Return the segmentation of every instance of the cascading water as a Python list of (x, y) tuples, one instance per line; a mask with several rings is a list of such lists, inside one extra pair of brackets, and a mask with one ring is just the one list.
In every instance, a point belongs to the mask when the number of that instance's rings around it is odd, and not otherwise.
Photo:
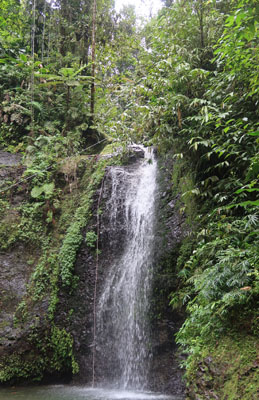
[(150, 297), (153, 257), (155, 197), (157, 164), (152, 150), (143, 148), (145, 158), (135, 167), (112, 167), (109, 172), (112, 184), (111, 195), (107, 205), (109, 209), (109, 229), (112, 237), (112, 231), (120, 230), (124, 232), (121, 242), (122, 248), (116, 250), (118, 256), (115, 262), (110, 267), (99, 301), (97, 309), (97, 350), (105, 361), (106, 367), (112, 380), (111, 384), (123, 388), (143, 389), (147, 386), (148, 372), (151, 355), (149, 317)]

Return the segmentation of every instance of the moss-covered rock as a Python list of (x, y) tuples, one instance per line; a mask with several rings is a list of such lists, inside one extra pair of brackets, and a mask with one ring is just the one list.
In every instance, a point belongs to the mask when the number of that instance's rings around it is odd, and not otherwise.
[(28, 380), (33, 381), (40, 381), (46, 376), (52, 375), (57, 378), (63, 375), (69, 375), (78, 371), (78, 366), (73, 355), (73, 338), (65, 329), (52, 325), (53, 326), (42, 328), (42, 327), (30, 329), (27, 334), (20, 337), (19, 343), (15, 343), (12, 349), (10, 349), (0, 361), (0, 381), (3, 383), (8, 383), (23, 382)]
[(187, 370), (186, 376), (188, 388), (188, 394), (187, 399), (194, 400), (216, 399), (221, 400), (254, 400), (258, 399), (259, 376), (258, 370), (259, 364), (259, 351), (257, 338), (251, 335), (237, 334), (221, 338), (218, 342), (204, 347), (201, 353), (193, 356)]
[[(77, 234), (73, 249), (69, 249), (74, 258), (82, 239), (82, 230), (87, 222), (87, 217), (91, 212), (91, 199), (100, 182), (105, 170), (105, 164), (97, 159), (93, 162), (87, 158), (79, 158), (73, 164), (73, 179), (77, 181), (77, 185), (71, 185), (71, 181), (68, 168), (62, 169), (52, 176), (54, 190), (50, 199), (43, 195), (36, 199), (30, 195), (32, 189), (28, 186), (22, 202), (16, 204), (8, 191), (1, 193), (0, 210), (1, 225), (0, 232), (0, 289), (1, 293), (0, 326), (1, 345), (0, 350), (0, 382), (11, 383), (32, 380), (40, 381), (47, 375), (59, 376), (71, 374), (77, 372), (77, 366), (73, 354), (73, 338), (66, 328), (66, 321), (57, 326), (54, 321), (56, 306), (59, 300), (59, 291), (61, 279), (62, 261), (60, 254), (64, 252), (63, 240), (69, 238), (69, 230), (73, 226), (77, 226)], [(77, 168), (80, 164), (80, 176), (77, 175)], [(72, 277), (72, 262), (69, 272)], [(70, 179), (62, 179), (63, 175)]]
[(8, 191), (1, 194), (0, 205), (1, 226), (0, 231), (0, 292), (5, 295), (1, 298), (0, 321), (0, 381), (7, 384), (28, 381), (40, 381), (48, 376), (57, 377), (71, 376), (79, 370), (73, 354), (74, 339), (69, 329), (68, 319), (72, 316), (66, 314), (64, 307), (58, 308), (61, 316), (57, 319), (57, 305), (60, 300), (60, 292), (65, 285), (66, 296), (70, 296), (78, 281), (74, 269), (77, 253), (85, 234), (85, 228), (93, 211), (95, 194), (102, 181), (107, 165), (119, 162), (121, 156), (111, 158), (82, 156), (60, 162), (60, 167), (48, 177), (52, 187), (51, 196), (41, 193), (35, 198), (33, 190), (34, 182), (29, 183), (23, 195), (23, 201), (17, 204)]

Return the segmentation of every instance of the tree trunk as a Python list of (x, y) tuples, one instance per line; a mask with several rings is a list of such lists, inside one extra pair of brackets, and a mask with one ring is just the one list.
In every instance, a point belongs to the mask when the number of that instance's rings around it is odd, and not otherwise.
[(199, 20), (200, 30), (201, 46), (202, 50), (205, 46), (204, 33), (204, 23), (203, 19), (204, 15), (204, 9), (203, 0), (200, 0), (198, 5), (197, 6), (197, 12)]
[(91, 102), (90, 106), (91, 116), (91, 123), (93, 123), (95, 114), (95, 50), (96, 44), (95, 40), (96, 32), (96, 12), (97, 14), (96, 0), (94, 0), (93, 7), (93, 12), (92, 31), (92, 69), (91, 74), (92, 78), (91, 89)]

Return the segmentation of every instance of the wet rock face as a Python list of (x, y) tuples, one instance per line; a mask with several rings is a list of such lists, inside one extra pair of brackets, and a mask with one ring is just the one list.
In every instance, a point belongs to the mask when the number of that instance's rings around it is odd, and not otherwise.
[(6, 253), (0, 253), (0, 291), (1, 295), (0, 308), (0, 356), (5, 353), (6, 349), (14, 344), (21, 334), (21, 328), (15, 328), (13, 321), (14, 314), (18, 305), (26, 292), (26, 286), (29, 280), (31, 271), (31, 267), (28, 263), (28, 255), (23, 245), (19, 245), (11, 249), (13, 251)]
[(20, 164), (21, 160), (21, 156), (17, 154), (12, 154), (8, 152), (5, 152), (0, 150), (0, 165), (7, 166), (17, 166)]
[(177, 395), (183, 395), (185, 391), (185, 386), (183, 380), (183, 373), (179, 366), (180, 362), (183, 361), (183, 357), (179, 352), (179, 350), (175, 342), (175, 335), (179, 329), (182, 323), (181, 319), (177, 313), (168, 316), (172, 317), (168, 320), (162, 320), (153, 325), (153, 341), (152, 345), (153, 349), (153, 354), (152, 365), (150, 375), (150, 390), (157, 392), (170, 393)]
[[(75, 347), (75, 355), (80, 367), (80, 373), (74, 378), (75, 382), (90, 384), (92, 383), (93, 369), (93, 329), (94, 307), (94, 297), (96, 274), (96, 248), (90, 248), (85, 241), (79, 251), (75, 267), (75, 272), (79, 279), (76, 291), (71, 294), (63, 292), (61, 293), (57, 316), (57, 323), (62, 324), (67, 319), (67, 315), (73, 310), (72, 316), (69, 322), (69, 330), (73, 335)], [(109, 268), (122, 253), (126, 232), (124, 216), (124, 204), (125, 198), (123, 192), (118, 200), (118, 213), (115, 221), (111, 224), (110, 218), (112, 183), (110, 172), (111, 167), (107, 167), (103, 188), (96, 192), (94, 199), (93, 211), (93, 215), (84, 235), (90, 231), (97, 232), (97, 220), (99, 220), (99, 253), (97, 291), (96, 301), (98, 302)], [(99, 354), (97, 349), (95, 356), (95, 381), (103, 382), (103, 373), (106, 367), (101, 354)], [(138, 164), (136, 162), (124, 168), (132, 173)], [(101, 213), (97, 219), (97, 210), (99, 200)], [(121, 185), (123, 188), (123, 174), (122, 177)]]
[[(30, 281), (30, 278), (33, 271), (33, 266), (31, 262), (31, 249), (22, 244), (18, 244), (4, 252), (0, 252), (0, 364), (11, 357), (16, 356), (26, 360), (37, 357), (38, 349), (31, 343), (28, 340), (32, 327), (38, 329), (40, 337), (44, 337), (44, 331), (47, 328), (44, 316), (46, 315), (48, 307), (48, 301), (44, 300), (33, 306), (29, 313), (29, 317), (23, 322), (16, 324), (14, 316), (19, 317), (21, 313), (17, 313), (18, 306), (25, 297), (27, 292), (27, 287)], [(35, 259), (36, 254), (32, 255)]]
[[(17, 244), (11, 249), (7, 251), (0, 250), (0, 357), (6, 348), (11, 347), (21, 333), (19, 328), (14, 327), (13, 318), (15, 311), (18, 305), (26, 292), (26, 288), (31, 272), (31, 267), (28, 262), (30, 255), (28, 250), (22, 244)], [(22, 156), (5, 152), (0, 150), (0, 190), (10, 186), (12, 181), (17, 179), (22, 173), (23, 169), (20, 164)], [(15, 224), (18, 219), (17, 211), (11, 210), (3, 216), (4, 223)], [(16, 204), (19, 196), (16, 196), (14, 193), (9, 195), (8, 201), (12, 204)]]
[(158, 179), (159, 183), (159, 190), (157, 206), (156, 249), (156, 255), (153, 282), (153, 313), (151, 317), (153, 328), (153, 335), (152, 339), (153, 355), (152, 365), (150, 375), (150, 390), (184, 396), (185, 388), (183, 380), (183, 371), (178, 364), (185, 358), (180, 352), (175, 340), (175, 336), (184, 321), (184, 314), (179, 311), (173, 311), (169, 305), (170, 298), (170, 294), (177, 289), (177, 275), (176, 266), (178, 254), (178, 250), (185, 233), (183, 232), (184, 216), (180, 214), (178, 207), (176, 205), (179, 199), (177, 195), (172, 196), (172, 184), (171, 180), (172, 160), (160, 160), (160, 171)]
[(6, 186), (5, 184), (7, 180), (17, 177), (17, 170), (19, 170), (20, 162), (21, 162), (21, 158), (19, 155), (6, 152), (4, 152), (0, 150), (0, 190)]
[(79, 279), (76, 290), (71, 293), (62, 290), (59, 297), (59, 303), (57, 307), (56, 323), (61, 326), (65, 326), (73, 336), (74, 344), (74, 352), (80, 368), (79, 374), (75, 378), (75, 382), (80, 383), (91, 383), (92, 375), (92, 352), (93, 334), (92, 330), (93, 324), (93, 299), (95, 280), (95, 265), (96, 267), (94, 252), (85, 245), (82, 245), (80, 252), (79, 252), (75, 268), (76, 275), (79, 276)]
[[(7, 189), (14, 183), (18, 182), (25, 168), (21, 164), (21, 156), (17, 154), (13, 154), (6, 152), (0, 150), (0, 191), (3, 190), (5, 194)], [(20, 202), (24, 199), (24, 193), (17, 193), (18, 186), (12, 187), (9, 195), (9, 200), (14, 206)], [(21, 190), (21, 184), (20, 187)]]
[[(75, 275), (79, 278), (75, 290), (66, 289), (61, 286), (55, 319), (57, 326), (66, 328), (73, 335), (75, 355), (80, 367), (80, 373), (74, 378), (75, 382), (91, 384), (93, 372), (93, 341), (94, 295), (96, 276), (96, 248), (90, 247), (84, 240), (79, 251), (75, 266)], [(22, 245), (16, 244), (10, 251), (0, 252), (0, 357), (16, 352), (20, 354), (34, 354), (26, 337), (30, 325), (18, 328), (14, 328), (13, 317), (17, 307), (26, 292), (26, 286), (29, 282), (32, 269), (31, 258), (33, 253), (35, 265), (35, 249), (29, 249)], [(150, 375), (150, 389), (156, 391), (181, 394), (183, 390), (178, 362), (177, 349), (174, 340), (174, 335), (180, 327), (182, 315), (174, 314), (167, 308), (168, 300), (168, 293), (158, 296), (162, 308), (158, 310), (153, 306), (153, 314), (161, 313), (161, 317), (152, 319), (152, 327), (153, 335), (152, 339), (153, 357)], [(99, 220), (99, 248), (100, 252), (98, 267), (97, 301), (102, 292), (103, 284), (111, 266), (117, 257), (121, 256), (126, 233), (123, 209), (123, 193), (118, 201), (121, 201), (113, 227), (110, 223), (110, 201), (112, 189), (112, 181), (108, 166), (103, 188), (96, 192), (93, 201), (92, 216), (88, 225), (85, 229), (84, 236), (88, 231), (97, 232), (97, 220)], [(158, 219), (161, 223), (157, 225), (156, 237), (165, 240), (169, 248), (175, 248), (181, 239), (181, 217), (177, 213), (172, 200), (167, 201), (170, 190), (170, 179), (161, 178), (165, 183), (165, 187), (160, 188), (158, 203)], [(155, 263), (158, 267), (154, 277), (154, 289), (164, 291), (165, 281), (172, 280), (172, 274), (168, 278), (165, 264), (161, 259), (161, 253), (167, 254), (159, 239), (158, 239)], [(19, 157), (4, 154), (0, 151), (0, 181), (16, 175), (19, 170)], [(139, 148), (130, 152), (128, 160), (129, 164), (124, 168), (132, 173), (143, 157), (143, 150)], [(101, 354), (97, 349), (95, 361), (95, 378), (97, 382), (103, 382), (103, 372), (106, 367)], [(48, 304), (46, 299), (33, 310), (36, 314), (40, 316), (38, 329), (43, 330), (47, 327), (41, 317), (47, 314)], [(97, 218), (98, 203), (101, 198), (100, 207), (101, 212)], [(157, 299), (155, 295), (152, 300), (155, 305)], [(123, 188), (123, 174), (120, 181)], [(10, 201), (15, 202), (13, 197)], [(169, 292), (174, 288), (170, 287)]]
[(144, 153), (143, 148), (137, 145), (130, 145), (129, 147), (128, 145), (129, 153), (129, 162), (136, 162), (138, 159), (143, 158), (144, 158)]
[[(73, 310), (72, 318), (69, 323), (71, 332), (74, 338), (76, 358), (79, 363), (80, 371), (74, 381), (82, 383), (91, 384), (93, 375), (93, 325), (94, 293), (96, 267), (95, 250), (88, 247), (86, 243), (83, 243), (79, 252), (75, 268), (76, 273), (79, 277), (79, 282), (76, 290), (71, 296), (64, 294), (59, 306), (68, 311)], [(183, 321), (183, 315), (173, 312), (168, 307), (168, 294), (174, 289), (171, 284), (167, 293), (160, 298), (163, 310), (160, 318), (152, 318), (152, 327), (153, 335), (152, 340), (153, 356), (150, 374), (150, 390), (168, 393), (173, 393), (181, 396), (184, 392), (184, 387), (182, 379), (182, 372), (179, 367), (179, 363), (182, 359), (175, 342), (175, 334), (179, 329)], [(126, 233), (123, 209), (123, 193), (120, 197), (121, 205), (118, 205), (118, 213), (113, 225), (111, 227), (110, 212), (110, 201), (112, 189), (112, 178), (107, 167), (103, 190), (96, 193), (93, 208), (93, 216), (86, 230), (97, 232), (97, 205), (101, 195), (100, 207), (102, 211), (99, 218), (99, 227), (100, 231), (99, 246), (100, 251), (98, 269), (97, 300), (102, 292), (104, 281), (108, 273), (109, 268), (122, 253)], [(155, 264), (160, 265), (155, 273), (154, 289), (163, 290), (164, 283), (162, 277), (166, 274), (165, 269), (166, 267), (162, 255), (166, 258), (169, 250), (177, 248), (182, 238), (181, 224), (183, 219), (176, 210), (175, 205), (171, 200), (167, 201), (171, 188), (169, 178), (161, 177), (165, 186), (160, 189), (157, 208), (160, 221), (157, 226), (157, 247)], [(104, 379), (104, 370), (107, 378), (107, 373), (104, 358), (97, 349), (95, 356), (95, 381), (101, 383)], [(138, 163), (139, 158), (125, 168), (132, 172)], [(153, 314), (161, 313), (161, 310), (154, 309)], [(164, 241), (167, 243), (166, 248), (160, 244)], [(110, 370), (110, 375), (112, 380), (114, 371)], [(63, 316), (60, 310), (58, 319)], [(171, 271), (170, 280), (175, 272)], [(156, 297), (151, 301), (156, 302)], [(120, 185), (123, 189), (123, 181)], [(142, 157), (141, 151), (138, 156)]]
[[(74, 340), (75, 355), (80, 367), (79, 374), (74, 378), (75, 382), (91, 384), (93, 376), (93, 329), (94, 307), (94, 297), (96, 274), (96, 248), (90, 248), (85, 240), (80, 248), (75, 266), (75, 273), (79, 277), (77, 289), (71, 294), (66, 293), (62, 291), (59, 302), (56, 322), (61, 325), (67, 319), (69, 331), (72, 333)], [(112, 167), (107, 167), (103, 187), (98, 190), (95, 194), (91, 220), (85, 230), (84, 237), (89, 232), (97, 232), (97, 220), (99, 223), (99, 253), (97, 291), (97, 302), (102, 292), (103, 284), (109, 270), (109, 268), (122, 253), (126, 233), (126, 229), (124, 217), (124, 206), (126, 193), (123, 193), (124, 183), (124, 174), (121, 175), (121, 181), (116, 182), (122, 187), (122, 192), (117, 200), (118, 203), (116, 219), (111, 223), (110, 213), (111, 209), (112, 177), (110, 172)], [(122, 168), (129, 172), (133, 172), (144, 155), (143, 150), (137, 147), (130, 150), (127, 160), (130, 164)], [(103, 373), (106, 367), (102, 356), (97, 350), (95, 356), (95, 381), (103, 382)], [(99, 216), (97, 217), (98, 202), (100, 207)], [(67, 317), (69, 313), (72, 315), (70, 319)]]

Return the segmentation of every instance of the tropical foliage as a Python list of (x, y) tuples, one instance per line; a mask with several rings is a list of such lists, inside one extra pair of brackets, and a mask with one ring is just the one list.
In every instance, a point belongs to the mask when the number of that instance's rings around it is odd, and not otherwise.
[[(23, 153), (27, 169), (25, 175), (37, 174), (31, 182), (31, 201), (39, 203), (40, 209), (54, 204), (55, 190), (53, 174), (62, 158), (84, 152), (85, 147), (95, 144), (101, 140), (123, 143), (139, 142), (157, 146), (159, 154), (174, 159), (171, 175), (173, 186), (171, 197), (182, 194), (177, 206), (185, 218), (186, 236), (180, 249), (177, 264), (178, 290), (170, 294), (171, 307), (187, 310), (187, 317), (176, 338), (187, 351), (187, 371), (194, 367), (193, 361), (203, 347), (219, 340), (224, 336), (242, 331), (255, 336), (259, 321), (256, 314), (258, 293), (259, 238), (258, 233), (259, 117), (259, 49), (259, 6), (257, 0), (166, 0), (160, 13), (141, 27), (132, 6), (124, 7), (121, 13), (115, 13), (113, 0), (97, 0), (96, 57), (93, 75), (92, 52), (93, 0), (56, 1), (36, 0), (28, 1), (0, 0), (0, 146), (10, 151)], [(63, 262), (63, 280), (70, 282), (72, 265), (80, 241), (74, 244), (75, 251), (68, 263), (65, 250), (69, 236), (69, 231), (60, 252)], [(91, 114), (91, 88), (94, 81), (95, 87), (95, 116)], [(82, 240), (80, 230), (84, 217), (75, 230)]]

